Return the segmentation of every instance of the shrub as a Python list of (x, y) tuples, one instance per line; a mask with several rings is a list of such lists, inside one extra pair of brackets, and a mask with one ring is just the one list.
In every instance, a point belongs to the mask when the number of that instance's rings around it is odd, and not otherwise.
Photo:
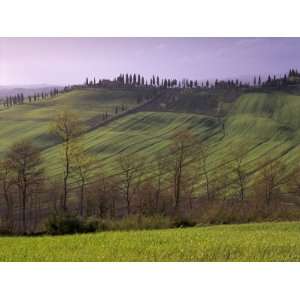
[(84, 232), (96, 232), (99, 228), (99, 220), (95, 218), (94, 218), (91, 217), (86, 219), (83, 225), (84, 225)]
[(173, 222), (173, 227), (179, 228), (190, 227), (194, 227), (197, 223), (193, 220), (189, 218), (185, 217), (180, 217), (182, 218), (177, 217)]
[(48, 234), (55, 235), (82, 233), (101, 231), (119, 231), (140, 230), (163, 229), (175, 227), (188, 227), (195, 226), (197, 223), (187, 219), (179, 219), (175, 221), (168, 217), (159, 215), (149, 216), (133, 215), (120, 219), (100, 219), (92, 218), (84, 219), (77, 216), (69, 215), (52, 215), (46, 224), (46, 230)]
[(80, 233), (95, 232), (98, 228), (98, 223), (96, 220), (90, 219), (84, 219), (77, 216), (69, 215), (64, 215), (52, 215), (48, 220), (46, 224), (46, 229), (47, 233), (52, 235), (69, 234)]
[(172, 227), (172, 222), (170, 218), (161, 215), (147, 216), (132, 215), (118, 220), (110, 220), (108, 219), (100, 221), (99, 228), (103, 230), (119, 230), (117, 231), (126, 230), (133, 230), (156, 229), (161, 229), (168, 228)]

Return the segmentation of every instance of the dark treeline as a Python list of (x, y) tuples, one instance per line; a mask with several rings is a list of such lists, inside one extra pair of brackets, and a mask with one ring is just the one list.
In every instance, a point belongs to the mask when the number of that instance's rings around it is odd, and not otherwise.
[(112, 88), (135, 87), (135, 88), (142, 87), (159, 87), (164, 88), (177, 87), (178, 83), (176, 79), (159, 78), (159, 76), (154, 76), (149, 79), (145, 79), (142, 75), (133, 73), (135, 74), (121, 74), (116, 78), (112, 80), (106, 79), (101, 79), (97, 80), (94, 78), (93, 80), (89, 80), (87, 77), (83, 86), (86, 87), (108, 87)]
[(168, 88), (201, 88), (205, 89), (210, 88), (220, 88), (224, 89), (231, 88), (250, 88), (283, 87), (295, 84), (300, 83), (300, 73), (295, 69), (290, 69), (288, 73), (278, 77), (269, 75), (264, 81), (261, 76), (255, 76), (252, 82), (243, 82), (239, 79), (233, 80), (222, 80), (216, 79), (213, 83), (208, 80), (204, 81), (185, 79), (180, 80), (167, 78), (161, 78), (157, 75), (153, 75), (150, 79), (146, 79), (143, 75), (134, 73), (132, 74), (121, 74), (112, 80), (106, 79), (99, 79), (93, 78), (92, 80), (87, 77), (82, 87), (95, 87), (118, 88), (134, 88), (143, 87)]

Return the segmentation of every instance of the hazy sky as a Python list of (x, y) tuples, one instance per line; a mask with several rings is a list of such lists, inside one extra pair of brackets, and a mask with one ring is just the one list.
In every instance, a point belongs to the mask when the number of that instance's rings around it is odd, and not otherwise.
[(143, 74), (147, 77), (156, 74), (163, 76), (174, 77), (178, 79), (187, 78), (195, 79), (232, 78), (248, 75), (272, 73), (278, 74), (285, 72), (291, 67), (300, 68), (300, 38), (0, 38), (0, 85), (33, 84), (70, 84), (83, 82), (86, 76), (90, 77), (113, 78), (119, 73), (134, 72)]

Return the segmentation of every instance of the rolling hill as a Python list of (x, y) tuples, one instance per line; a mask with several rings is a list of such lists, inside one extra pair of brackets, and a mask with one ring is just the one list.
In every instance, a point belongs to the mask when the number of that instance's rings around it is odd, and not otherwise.
[[(59, 176), (62, 172), (58, 155), (60, 146), (58, 141), (49, 134), (49, 124), (58, 112), (67, 109), (76, 112), (86, 124), (88, 129), (82, 136), (87, 149), (97, 157), (97, 162), (94, 167), (95, 173), (100, 171), (109, 174), (118, 173), (116, 159), (120, 153), (130, 153), (143, 157), (150, 166), (155, 155), (160, 152), (166, 153), (171, 137), (178, 131), (189, 130), (200, 140), (204, 140), (209, 147), (210, 154), (208, 162), (211, 172), (228, 163), (231, 159), (231, 154), (234, 148), (238, 148), (242, 144), (247, 146), (247, 155), (245, 162), (250, 173), (256, 171), (257, 161), (265, 157), (279, 159), (287, 163), (291, 170), (299, 163), (300, 121), (298, 117), (300, 110), (300, 96), (294, 93), (279, 91), (248, 92), (220, 90), (174, 90), (166, 91), (159, 96), (155, 102), (143, 104), (138, 103), (138, 97), (152, 98), (153, 92), (149, 89), (110, 89), (99, 89), (74, 90), (58, 96), (53, 99), (19, 106), (0, 111), (0, 153), (3, 154), (11, 144), (23, 138), (33, 139), (34, 143), (41, 148), (45, 161), (46, 171), (52, 176)], [(96, 126), (94, 120), (100, 120), (105, 113), (113, 115), (116, 106), (126, 105), (128, 112), (120, 117), (113, 119), (104, 126)], [(130, 113), (132, 108), (137, 108), (134, 112)]]

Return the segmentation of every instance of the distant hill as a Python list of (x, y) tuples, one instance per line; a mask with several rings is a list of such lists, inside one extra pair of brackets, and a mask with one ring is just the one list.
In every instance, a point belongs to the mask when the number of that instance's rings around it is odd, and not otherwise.
[(63, 87), (58, 85), (57, 85), (38, 84), (34, 85), (26, 85), (6, 86), (0, 85), (0, 99), (9, 96), (14, 96), (17, 94), (24, 93), (22, 94), (26, 97), (35, 93), (43, 93), (41, 92), (47, 93), (51, 90), (55, 88), (58, 89), (63, 89)]

